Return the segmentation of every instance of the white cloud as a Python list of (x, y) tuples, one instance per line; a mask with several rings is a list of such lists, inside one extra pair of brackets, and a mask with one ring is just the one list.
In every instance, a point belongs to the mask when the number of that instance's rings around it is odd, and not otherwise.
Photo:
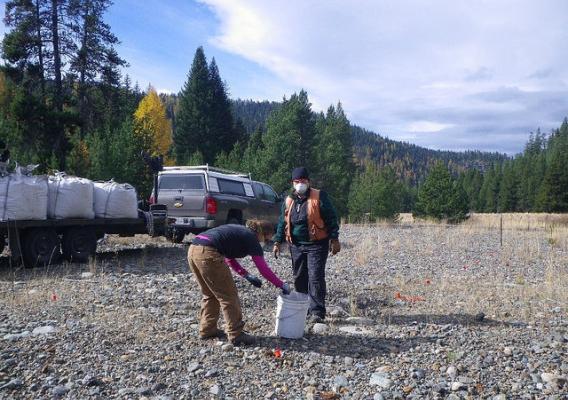
[[(423, 132), (444, 131), (422, 144), (440, 148), (460, 148), (464, 145), (455, 136), (461, 132), (478, 131), (486, 135), (504, 133), (511, 134), (507, 127), (514, 123), (518, 130), (515, 148), (508, 143), (507, 151), (521, 148), (529, 132), (539, 126), (549, 129), (558, 124), (568, 111), (568, 100), (564, 102), (567, 107), (554, 116), (525, 102), (527, 92), (543, 97), (552, 90), (563, 92), (568, 99), (568, 67), (565, 62), (568, 40), (564, 17), (568, 12), (568, 2), (560, 0), (542, 2), (505, 0), (495, 1), (444, 0), (433, 2), (414, 0), (398, 2), (365, 0), (349, 2), (334, 0), (308, 2), (304, 0), (275, 1), (253, 0), (202, 0), (216, 15), (220, 23), (219, 31), (210, 40), (215, 46), (259, 64), (273, 73), (284, 83), (274, 87), (306, 88), (315, 107), (323, 108), (341, 99), (353, 122), (395, 138), (410, 137), (419, 127)], [(520, 89), (504, 106), (475, 95), (498, 91), (504, 87)], [(486, 120), (460, 117), (473, 109), (479, 113), (479, 118), (490, 116), (494, 126), (488, 128)], [(273, 99), (278, 99), (286, 93), (274, 93)], [(414, 114), (412, 118), (404, 116), (409, 109)], [(477, 124), (485, 124), (483, 129), (476, 129)]]
[(407, 131), (412, 132), (422, 132), (426, 133), (433, 132), (438, 132), (443, 130), (454, 126), (451, 124), (446, 124), (429, 121), (417, 121), (409, 124), (407, 130)]

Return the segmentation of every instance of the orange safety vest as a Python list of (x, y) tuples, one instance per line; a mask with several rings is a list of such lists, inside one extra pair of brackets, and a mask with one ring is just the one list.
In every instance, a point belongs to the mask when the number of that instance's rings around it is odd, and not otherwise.
[[(309, 196), (307, 200), (307, 212), (309, 236), (311, 241), (315, 241), (322, 240), (328, 237), (328, 233), (320, 212), (320, 190), (309, 188)], [(287, 242), (292, 243), (291, 226), (291, 212), (294, 202), (292, 197), (288, 196), (286, 199), (286, 205), (285, 214), (286, 228), (285, 232)]]

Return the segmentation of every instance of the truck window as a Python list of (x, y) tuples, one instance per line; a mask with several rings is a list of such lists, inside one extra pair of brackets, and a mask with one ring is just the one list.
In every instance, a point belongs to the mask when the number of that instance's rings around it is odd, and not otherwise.
[(159, 182), (159, 189), (170, 190), (204, 190), (204, 181), (202, 175), (175, 175), (161, 175)]
[(263, 195), (264, 195), (262, 186), (260, 183), (254, 182), (253, 183), (253, 188), (256, 195), (258, 199), (263, 199)]
[(275, 202), (277, 201), (277, 195), (270, 186), (266, 185), (263, 185), (264, 192), (263, 199), (268, 201)]
[(242, 182), (234, 181), (223, 179), (218, 179), (218, 183), (219, 187), (221, 193), (228, 194), (232, 194), (236, 195), (245, 196), (245, 191)]

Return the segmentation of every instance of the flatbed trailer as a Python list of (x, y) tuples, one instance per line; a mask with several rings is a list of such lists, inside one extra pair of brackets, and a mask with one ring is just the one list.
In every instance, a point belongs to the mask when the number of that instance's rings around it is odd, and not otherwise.
[(106, 234), (118, 234), (122, 236), (133, 236), (137, 234), (148, 234), (153, 237), (163, 235), (165, 231), (167, 208), (162, 205), (153, 205), (149, 212), (140, 212), (139, 218), (111, 218), (77, 219), (16, 220), (0, 221), (0, 248), (8, 245), (12, 260), (17, 263), (23, 262), (26, 266), (39, 266), (57, 262), (61, 256), (70, 261), (85, 262), (96, 253), (97, 241)]

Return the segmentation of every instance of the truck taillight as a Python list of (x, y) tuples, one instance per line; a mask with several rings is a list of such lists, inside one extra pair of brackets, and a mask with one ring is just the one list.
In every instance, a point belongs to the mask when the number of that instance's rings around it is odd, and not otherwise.
[(151, 195), (149, 199), (149, 204), (155, 204), (155, 199), (154, 195)]
[(207, 197), (206, 200), (206, 212), (209, 214), (216, 214), (217, 212), (217, 203), (215, 199), (211, 197)]

